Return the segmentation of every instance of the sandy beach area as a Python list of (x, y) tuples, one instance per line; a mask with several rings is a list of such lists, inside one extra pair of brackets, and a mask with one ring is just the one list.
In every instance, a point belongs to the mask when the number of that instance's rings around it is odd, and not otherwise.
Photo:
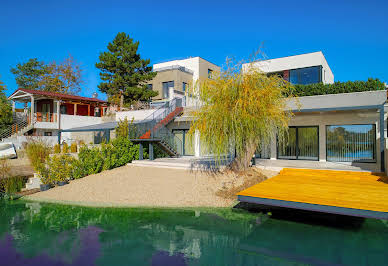
[(216, 195), (217, 191), (233, 183), (241, 183), (242, 178), (238, 178), (228, 175), (216, 175), (203, 172), (177, 169), (146, 167), (128, 165), (76, 180), (74, 180), (65, 186), (53, 188), (47, 191), (41, 192), (31, 195), (25, 197), (26, 199), (51, 202), (56, 202), (81, 205), (96, 206), (127, 206), (162, 207), (229, 207), (237, 203), (236, 199), (227, 199)]

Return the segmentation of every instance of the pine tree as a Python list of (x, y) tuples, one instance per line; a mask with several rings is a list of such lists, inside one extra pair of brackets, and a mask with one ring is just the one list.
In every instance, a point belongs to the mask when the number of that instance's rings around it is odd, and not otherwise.
[(157, 95), (157, 92), (147, 89), (146, 82), (152, 80), (156, 75), (151, 66), (149, 66), (150, 60), (148, 59), (142, 59), (138, 51), (139, 41), (134, 42), (126, 33), (122, 32), (117, 34), (113, 42), (109, 43), (107, 47), (108, 51), (102, 52), (99, 57), (100, 62), (96, 63), (96, 67), (101, 70), (100, 77), (102, 81), (98, 86), (101, 92), (108, 94), (110, 101), (118, 104), (121, 98), (123, 98), (125, 103), (131, 103), (135, 101), (145, 101)]
[(7, 98), (5, 94), (5, 92), (6, 88), (4, 84), (0, 79), (0, 131), (6, 128), (8, 125), (12, 124), (12, 107), (9, 100)]

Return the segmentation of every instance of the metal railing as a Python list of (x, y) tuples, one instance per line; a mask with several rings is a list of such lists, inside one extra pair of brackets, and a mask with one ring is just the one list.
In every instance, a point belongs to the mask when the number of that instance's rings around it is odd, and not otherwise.
[(10, 125), (4, 128), (0, 129), (0, 140), (2, 140), (6, 138), (8, 138), (24, 129), (31, 124), (31, 123), (29, 115), (17, 116), (14, 113), (13, 116), (13, 124)]
[(143, 122), (139, 123), (134, 126), (130, 126), (130, 137), (138, 139), (142, 137), (149, 139), (156, 139), (161, 140), (177, 152), (182, 145), (182, 141), (177, 138), (168, 128), (166, 128), (162, 121), (164, 119), (173, 112), (179, 107), (182, 107), (183, 100), (180, 98), (174, 98), (174, 99), (165, 103), (150, 115), (143, 120)]
[(42, 112), (38, 112), (34, 113), (34, 120), (37, 122), (57, 122), (57, 115), (56, 113)]

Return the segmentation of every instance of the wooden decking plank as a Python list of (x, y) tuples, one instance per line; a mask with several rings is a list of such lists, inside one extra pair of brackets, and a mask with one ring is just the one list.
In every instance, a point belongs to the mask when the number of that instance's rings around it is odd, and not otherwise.
[(244, 196), (260, 198), (321, 205), (383, 212), (388, 212), (388, 185), (387, 178), (379, 174), (364, 172), (358, 172), (323, 170), (297, 169), (288, 169), (281, 170), (279, 175), (262, 182), (238, 193), (239, 196)]

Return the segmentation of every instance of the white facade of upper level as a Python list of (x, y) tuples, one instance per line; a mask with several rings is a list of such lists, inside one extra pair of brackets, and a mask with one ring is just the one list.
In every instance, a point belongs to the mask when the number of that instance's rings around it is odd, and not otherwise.
[(209, 70), (212, 71), (218, 72), (220, 71), (220, 67), (200, 57), (190, 57), (190, 58), (179, 60), (165, 61), (167, 62), (158, 63), (153, 65), (153, 70), (156, 71), (170, 67), (179, 66), (184, 67), (189, 70), (193, 72), (193, 82), (197, 81), (200, 78), (207, 78), (209, 74)]
[[(321, 51), (317, 52), (303, 54), (278, 58), (266, 60), (259, 61), (251, 63), (243, 64), (243, 71), (245, 71), (250, 67), (256, 67), (264, 72), (269, 74), (274, 73), (281, 73), (286, 80), (288, 78), (291, 83), (296, 80), (301, 79), (300, 75), (305, 75), (308, 80), (308, 76), (314, 74), (314, 67), (318, 67), (320, 76), (318, 82), (321, 82), (325, 84), (330, 84), (334, 83), (334, 75), (327, 62), (323, 53)], [(297, 84), (302, 84), (297, 82), (293, 82)]]

